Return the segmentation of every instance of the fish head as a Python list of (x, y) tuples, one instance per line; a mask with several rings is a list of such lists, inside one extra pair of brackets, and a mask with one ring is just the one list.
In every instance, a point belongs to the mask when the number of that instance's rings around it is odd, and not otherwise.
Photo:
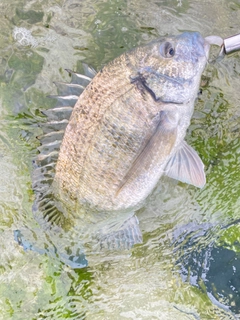
[(201, 75), (207, 62), (209, 53), (210, 45), (198, 32), (185, 32), (177, 36), (161, 38), (145, 46), (139, 48), (137, 52), (138, 58), (138, 62), (135, 69), (137, 72), (136, 78), (140, 81), (156, 101), (160, 101), (164, 103), (168, 103), (183, 104), (195, 99), (198, 92)]

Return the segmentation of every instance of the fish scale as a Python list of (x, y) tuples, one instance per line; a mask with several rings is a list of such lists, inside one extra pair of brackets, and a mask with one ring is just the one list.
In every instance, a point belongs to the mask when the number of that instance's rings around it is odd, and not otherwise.
[[(134, 105), (138, 104), (139, 108), (141, 93), (136, 90), (134, 84), (129, 84), (130, 89), (123, 95), (125, 99), (127, 95), (128, 105), (123, 104), (126, 101), (121, 101), (122, 94), (115, 103), (110, 105), (104, 114), (102, 111), (102, 119), (101, 123), (97, 122), (95, 128), (91, 127), (87, 132), (88, 141), (82, 138), (84, 129), (77, 118), (78, 127), (82, 136), (79, 137), (78, 143), (85, 146), (80, 150), (80, 154), (76, 153), (73, 159), (74, 165), (67, 158), (67, 163), (64, 161), (63, 169), (58, 170), (62, 160), (60, 153), (57, 169), (56, 178), (58, 184), (63, 178), (64, 172), (69, 171), (70, 166), (74, 175), (79, 174), (78, 185), (74, 186), (73, 192), (77, 192), (85, 198), (88, 197), (89, 201), (100, 207), (104, 204), (105, 208), (113, 208), (113, 198), (116, 192), (116, 186), (120, 184), (122, 179), (126, 174), (138, 151), (139, 145), (143, 144), (146, 136), (151, 134), (152, 131), (150, 118), (148, 127), (149, 133), (148, 133), (145, 119), (141, 122), (134, 110)], [(108, 132), (108, 128), (112, 123), (116, 125), (118, 130), (124, 125), (124, 131), (119, 134), (115, 131), (115, 136)], [(65, 132), (66, 141), (77, 132), (72, 130), (71, 123), (69, 127), (69, 132)], [(64, 156), (74, 150), (69, 151), (69, 142), (66, 143), (66, 150), (63, 143), (62, 147)], [(145, 103), (156, 104), (148, 93), (148, 99), (144, 100)], [(97, 165), (98, 169), (95, 171), (91, 164), (94, 161)], [(67, 185), (73, 182), (65, 179)], [(76, 163), (77, 168), (74, 174), (74, 166)], [(99, 189), (99, 196), (97, 201), (97, 193)], [(88, 138), (92, 133), (92, 140)], [(97, 185), (101, 179), (101, 186)], [(103, 124), (107, 122), (107, 127)], [(85, 156), (85, 160), (80, 159)], [(104, 175), (104, 179), (102, 181), (102, 175)], [(71, 122), (74, 116), (73, 113)], [(109, 156), (112, 152), (112, 157)], [(124, 113), (122, 110), (124, 106)], [(106, 191), (108, 195), (106, 198)]]

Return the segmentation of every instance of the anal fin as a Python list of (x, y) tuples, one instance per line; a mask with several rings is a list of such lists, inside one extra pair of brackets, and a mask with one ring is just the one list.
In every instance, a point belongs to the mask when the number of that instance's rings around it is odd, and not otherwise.
[(100, 241), (100, 245), (101, 249), (105, 249), (104, 248), (112, 250), (117, 249), (117, 250), (130, 249), (133, 245), (142, 243), (142, 234), (139, 227), (139, 222), (136, 216), (134, 214), (134, 216), (125, 221), (121, 227), (117, 230), (113, 232), (102, 237), (101, 237)]

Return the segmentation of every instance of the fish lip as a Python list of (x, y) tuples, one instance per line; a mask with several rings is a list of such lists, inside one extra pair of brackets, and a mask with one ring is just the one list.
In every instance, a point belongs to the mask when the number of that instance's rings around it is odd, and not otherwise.
[(208, 59), (210, 50), (210, 43), (204, 39), (204, 45), (203, 46), (206, 58)]
[(221, 47), (223, 46), (224, 42), (224, 41), (221, 37), (212, 35), (213, 36), (208, 36), (204, 38), (204, 49), (207, 57), (208, 57), (211, 45), (215, 45)]
[(213, 36), (209, 36), (205, 37), (204, 41), (205, 39), (205, 43), (206, 42), (210, 45), (216, 45), (220, 47), (224, 44), (224, 40), (219, 36), (211, 35)]

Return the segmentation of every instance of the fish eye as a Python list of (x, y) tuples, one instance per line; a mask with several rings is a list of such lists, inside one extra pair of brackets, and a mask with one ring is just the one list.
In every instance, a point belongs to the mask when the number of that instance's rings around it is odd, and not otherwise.
[(163, 42), (165, 43), (161, 44), (160, 48), (160, 52), (163, 57), (168, 58), (172, 58), (174, 56), (175, 52), (175, 50), (173, 46), (170, 42)]

